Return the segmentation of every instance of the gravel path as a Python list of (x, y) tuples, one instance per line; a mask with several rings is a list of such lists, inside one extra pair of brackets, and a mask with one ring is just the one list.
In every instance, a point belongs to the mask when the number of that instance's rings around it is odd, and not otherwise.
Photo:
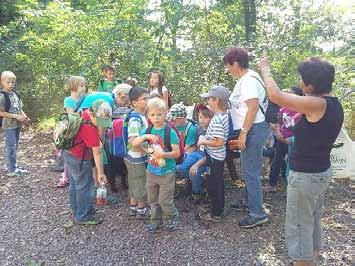
[[(69, 265), (181, 265), (263, 265), (289, 265), (284, 239), (284, 229), (286, 194), (284, 189), (271, 195), (267, 195), (265, 201), (270, 210), (270, 222), (262, 227), (251, 230), (241, 230), (236, 222), (245, 214), (231, 211), (221, 224), (204, 224), (196, 218), (197, 210), (187, 199), (179, 198), (176, 203), (182, 217), (177, 231), (170, 233), (163, 231), (154, 235), (146, 234), (144, 222), (128, 219), (126, 202), (127, 191), (120, 190), (121, 201), (118, 205), (99, 207), (98, 211), (105, 219), (103, 223), (95, 227), (75, 226), (66, 230), (63, 225), (69, 218), (68, 195), (67, 189), (58, 189), (54, 186), (60, 174), (48, 172), (48, 167), (51, 163), (53, 147), (48, 134), (29, 131), (22, 133), (19, 155), (20, 164), (31, 170), (31, 174), (21, 178), (7, 177), (4, 171), (4, 144), (2, 131), (0, 135), (0, 163), (0, 265)], [(318, 265), (351, 265), (351, 213), (349, 181), (342, 179), (334, 179), (329, 190), (326, 201), (326, 211), (322, 220), (324, 228), (324, 249)], [(226, 178), (226, 200), (228, 204), (237, 195), (237, 188)]]

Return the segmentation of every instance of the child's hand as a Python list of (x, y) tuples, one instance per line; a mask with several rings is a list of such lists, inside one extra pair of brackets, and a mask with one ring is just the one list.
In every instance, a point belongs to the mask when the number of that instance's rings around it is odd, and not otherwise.
[(165, 152), (161, 149), (160, 145), (158, 149), (155, 146), (153, 149), (153, 153), (152, 155), (154, 159), (157, 159), (164, 158), (165, 154)]
[(26, 116), (26, 118), (23, 122), (26, 126), (30, 124), (31, 120), (31, 119)]
[(145, 138), (151, 143), (158, 143), (159, 141), (159, 137), (155, 135), (151, 134), (145, 134)]
[(198, 141), (197, 146), (206, 145), (206, 138), (204, 136), (200, 136)]

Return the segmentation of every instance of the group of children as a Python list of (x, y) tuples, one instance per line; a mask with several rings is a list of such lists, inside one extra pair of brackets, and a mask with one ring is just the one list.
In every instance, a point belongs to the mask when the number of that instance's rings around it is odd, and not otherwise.
[[(123, 176), (123, 184), (127, 175), (129, 192), (129, 214), (139, 219), (151, 218), (147, 228), (148, 232), (154, 232), (162, 226), (164, 221), (167, 229), (171, 231), (176, 229), (179, 217), (179, 213), (174, 202), (174, 196), (176, 175), (188, 179), (192, 184), (192, 200), (197, 203), (201, 200), (202, 191), (201, 187), (204, 177), (211, 208), (198, 214), (201, 220), (218, 222), (222, 219), (224, 208), (224, 178), (221, 170), (224, 166), (230, 123), (228, 111), (229, 107), (229, 91), (221, 85), (212, 87), (208, 92), (200, 95), (208, 103), (196, 105), (197, 121), (187, 119), (186, 107), (181, 103), (171, 105), (170, 93), (164, 85), (164, 76), (158, 71), (151, 72), (148, 90), (137, 86), (137, 80), (130, 79), (124, 83), (114, 81), (115, 68), (108, 66), (104, 69), (105, 79), (100, 81), (96, 92), (87, 94), (85, 78), (78, 76), (71, 76), (66, 84), (71, 94), (64, 99), (64, 111), (68, 113), (79, 113), (82, 120), (81, 124), (72, 141), (71, 148), (62, 151), (64, 158), (64, 173), (58, 184), (59, 188), (70, 184), (69, 190), (70, 206), (74, 217), (68, 225), (76, 224), (93, 225), (102, 222), (96, 217), (94, 207), (95, 187), (108, 183), (112, 193), (117, 192), (115, 181), (116, 174)], [(1, 75), (1, 84), (5, 93), (0, 93), (0, 115), (3, 119), (2, 125), (5, 135), (8, 176), (21, 175), (25, 173), (16, 163), (16, 152), (21, 124), (30, 120), (22, 110), (22, 102), (18, 94), (13, 91), (16, 76), (11, 72), (5, 70)], [(115, 119), (122, 119), (124, 133), (127, 139), (125, 155), (116, 157), (107, 143), (111, 140), (107, 132), (114, 132)], [(8, 95), (10, 99), (10, 108), (8, 108)], [(275, 186), (271, 183), (269, 187)]]

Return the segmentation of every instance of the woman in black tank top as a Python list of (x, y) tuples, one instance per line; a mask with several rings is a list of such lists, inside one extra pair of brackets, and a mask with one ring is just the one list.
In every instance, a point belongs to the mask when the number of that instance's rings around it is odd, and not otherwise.
[(294, 129), (295, 143), (290, 156), (290, 173), (287, 191), (286, 226), (286, 239), (289, 255), (296, 265), (313, 265), (319, 251), (321, 244), (320, 236), (321, 232), (320, 225), (320, 219), (323, 213), (324, 195), (328, 187), (331, 178), (330, 159), (330, 151), (340, 131), (344, 117), (342, 106), (332, 92), (335, 70), (333, 65), (326, 61), (319, 58), (313, 57), (305, 60), (299, 64), (298, 71), (301, 77), (300, 84), (305, 96), (299, 96), (281, 91), (272, 77), (268, 60), (266, 56), (260, 60), (258, 65), (260, 69), (270, 100), (282, 107), (287, 107), (304, 115)]

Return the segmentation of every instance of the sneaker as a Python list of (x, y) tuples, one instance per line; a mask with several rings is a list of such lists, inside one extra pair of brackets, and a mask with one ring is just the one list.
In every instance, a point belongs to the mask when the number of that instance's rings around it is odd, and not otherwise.
[(166, 224), (166, 228), (170, 231), (172, 231), (176, 230), (176, 229), (178, 222), (177, 220), (168, 220)]
[(12, 172), (9, 172), (8, 171), (7, 176), (11, 177), (18, 176), (23, 176), (24, 174), (19, 171), (18, 170), (17, 168), (16, 170)]
[(130, 206), (129, 209), (129, 216), (136, 216), (137, 211), (137, 207), (135, 206)]
[(248, 210), (248, 208), (247, 204), (243, 201), (238, 201), (230, 205), (230, 208), (237, 211), (244, 211)]
[(15, 171), (17, 171), (22, 174), (28, 174), (29, 172), (29, 171), (21, 167), (17, 167)]
[(249, 215), (243, 219), (239, 221), (239, 226), (243, 228), (252, 228), (263, 224), (267, 222), (268, 222), (268, 217), (266, 216), (262, 218), (256, 218)]
[(148, 224), (146, 227), (148, 232), (151, 233), (155, 233), (157, 230), (161, 228), (162, 224), (163, 223), (158, 223), (160, 224)]
[(264, 192), (269, 193), (277, 192), (277, 187), (275, 186), (271, 186), (270, 183), (267, 183), (263, 188)]
[(201, 197), (202, 199), (201, 194), (192, 194), (192, 203), (195, 204), (195, 205), (200, 203), (201, 201)]
[(75, 221), (76, 224), (83, 225), (97, 225), (102, 223), (103, 221), (103, 220), (96, 218), (91, 218), (91, 219), (84, 221)]
[(63, 178), (60, 178), (57, 184), (57, 188), (63, 188), (67, 186), (68, 184), (69, 186), (69, 182), (65, 177), (61, 177)]
[(212, 215), (209, 211), (208, 213), (201, 213), (199, 214), (199, 218), (204, 221), (209, 221), (218, 223), (221, 222), (222, 218), (221, 216), (216, 216)]
[(140, 220), (146, 219), (149, 218), (150, 214), (150, 210), (146, 207), (142, 208), (137, 208), (136, 214), (136, 218)]

